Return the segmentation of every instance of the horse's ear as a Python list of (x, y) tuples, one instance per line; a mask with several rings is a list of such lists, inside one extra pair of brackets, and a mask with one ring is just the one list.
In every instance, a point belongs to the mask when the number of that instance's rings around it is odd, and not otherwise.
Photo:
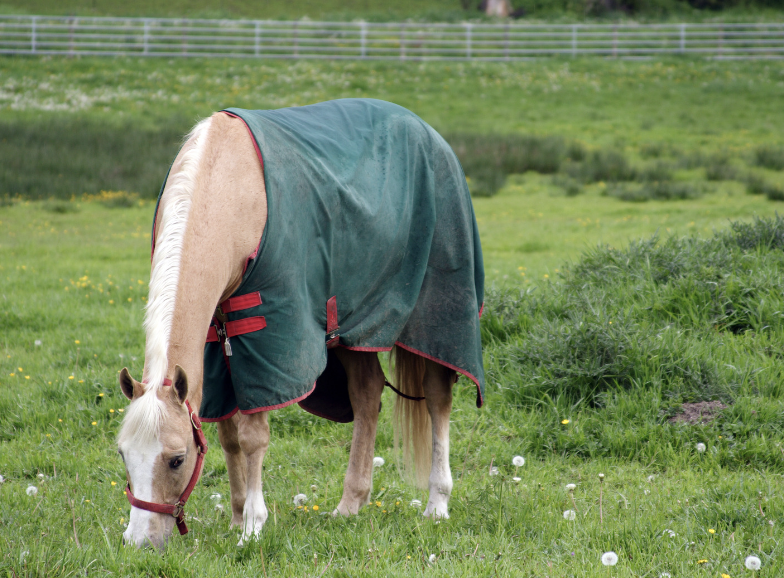
[(184, 404), (187, 398), (188, 392), (188, 382), (185, 370), (181, 366), (177, 365), (175, 367), (172, 388), (180, 404)]
[(144, 389), (143, 385), (134, 379), (130, 374), (128, 368), (123, 368), (119, 375), (119, 381), (122, 391), (127, 398), (131, 400), (139, 397), (144, 394)]

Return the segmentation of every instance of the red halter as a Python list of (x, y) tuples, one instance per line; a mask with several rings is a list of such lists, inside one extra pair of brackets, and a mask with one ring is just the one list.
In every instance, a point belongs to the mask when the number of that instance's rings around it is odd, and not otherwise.
[[(195, 487), (201, 472), (203, 461), (208, 448), (205, 436), (203, 432), (199, 418), (186, 399), (185, 405), (189, 413), (192, 426), (193, 435), (197, 448), (197, 459), (193, 473), (187, 486), (180, 496), (176, 504), (159, 504), (140, 500), (133, 496), (129, 481), (126, 488), (127, 497), (132, 507), (163, 514), (169, 514), (176, 518), (177, 527), (181, 535), (187, 534), (188, 530), (185, 520), (184, 505)], [(171, 381), (166, 379), (163, 385), (171, 385)]]

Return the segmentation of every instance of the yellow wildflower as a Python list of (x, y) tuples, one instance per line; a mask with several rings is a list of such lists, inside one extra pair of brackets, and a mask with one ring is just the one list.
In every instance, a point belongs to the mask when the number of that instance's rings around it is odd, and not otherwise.
[(313, 511), (317, 511), (319, 510), (319, 506), (317, 505), (315, 505), (312, 507)]
[(80, 344), (80, 340), (75, 340), (74, 343), (76, 344)]
[(715, 529), (712, 528), (707, 531), (711, 534), (715, 534)]
[(704, 564), (708, 562), (708, 560), (706, 559), (701, 559), (697, 561), (697, 564)]
[(561, 421), (561, 424), (566, 425), (570, 423), (570, 421), (569, 419), (565, 419)]
[(94, 426), (98, 425), (97, 424), (97, 423), (98, 422), (94, 421), (90, 423)]
[(111, 481), (111, 485), (114, 486), (116, 486), (116, 481)]

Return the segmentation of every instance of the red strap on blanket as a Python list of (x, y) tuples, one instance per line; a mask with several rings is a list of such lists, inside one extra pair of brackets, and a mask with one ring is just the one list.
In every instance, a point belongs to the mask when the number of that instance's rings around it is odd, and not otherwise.
[(206, 343), (214, 342), (218, 342), (220, 340), (217, 332), (217, 328), (213, 325), (211, 325), (208, 330), (208, 334), (207, 336)]
[(255, 292), (230, 298), (220, 304), (221, 311), (225, 314), (238, 311), (256, 306), (261, 305), (262, 301), (260, 296), (260, 292)]
[[(132, 493), (129, 482), (126, 488), (126, 495), (132, 507), (163, 514), (169, 514), (176, 518), (176, 524), (181, 535), (187, 534), (188, 530), (185, 520), (184, 507), (196, 484), (200, 475), (205, 455), (208, 450), (206, 439), (198, 416), (192, 409), (187, 399), (185, 405), (189, 413), (192, 426), (193, 435), (197, 448), (197, 458), (194, 470), (188, 484), (175, 504), (160, 504), (137, 499)], [(163, 385), (171, 385), (171, 380), (166, 379)]]
[(335, 331), (339, 328), (338, 323), (338, 314), (336, 300), (336, 295), (327, 300), (326, 308), (327, 314), (326, 332), (331, 333)]
[(224, 325), (227, 337), (231, 338), (232, 337), (260, 330), (266, 327), (266, 319), (261, 315), (260, 317), (251, 317), (239, 320), (226, 322)]

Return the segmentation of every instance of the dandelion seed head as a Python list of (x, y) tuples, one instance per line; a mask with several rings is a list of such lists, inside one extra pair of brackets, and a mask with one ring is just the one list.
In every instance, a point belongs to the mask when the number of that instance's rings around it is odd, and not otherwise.
[(410, 506), (418, 508), (422, 506), (422, 502), (421, 501), (417, 499), (413, 499), (410, 503)]
[(488, 475), (495, 476), (499, 474), (499, 471), (497, 467), (493, 466), (490, 470)]
[(512, 462), (515, 467), (522, 467), (525, 463), (525, 459), (521, 456), (518, 455), (513, 458)]
[(42, 345), (42, 341), (40, 339), (36, 339), (34, 342), (34, 345), (37, 347)]
[(650, 475), (647, 477), (647, 481), (650, 483), (651, 483), (655, 480), (655, 476), (654, 475)]
[(435, 554), (431, 554), (428, 559), (430, 564), (434, 564), (435, 563), (437, 558)]
[(599, 472), (598, 477), (601, 483), (604, 479), (606, 474), (600, 473)]
[(603, 554), (601, 558), (602, 564), (606, 566), (612, 566), (616, 565), (618, 561), (618, 557), (616, 553), (612, 551), (610, 551)]
[(563, 515), (564, 519), (571, 521), (575, 520), (576, 518), (576, 512), (570, 509), (565, 511), (564, 510)]
[(746, 558), (744, 563), (747, 569), (756, 571), (761, 568), (761, 561), (758, 557), (751, 555)]
[(385, 460), (381, 457), (377, 456), (373, 458), (373, 466), (374, 468), (378, 467), (382, 467), (385, 463)]
[(311, 491), (315, 493), (317, 490), (318, 489), (316, 485), (314, 484), (310, 486)]
[(0, 484), (4, 483), (5, 481), (5, 479), (3, 475), (0, 475)]
[(572, 483), (565, 485), (565, 489), (570, 492), (574, 492), (575, 488), (576, 490), (576, 485)]
[(222, 497), (223, 496), (219, 493), (214, 493), (210, 495), (210, 500), (216, 503), (221, 501)]
[(702, 453), (704, 453), (706, 450), (706, 446), (704, 443), (700, 442), (701, 443), (697, 443), (695, 447), (696, 447), (697, 452)]
[(293, 499), (293, 502), (295, 506), (302, 506), (307, 500), (307, 496), (304, 494), (299, 494), (295, 495)]
[(31, 485), (29, 486), (28, 486), (26, 490), (26, 494), (29, 496), (33, 496), (37, 495), (39, 489), (35, 486)]
[(514, 481), (519, 483), (521, 480), (521, 478), (516, 476), (512, 478), (513, 480)]
[(38, 479), (43, 480), (45, 477), (46, 476), (42, 473), (38, 473), (37, 475)]

